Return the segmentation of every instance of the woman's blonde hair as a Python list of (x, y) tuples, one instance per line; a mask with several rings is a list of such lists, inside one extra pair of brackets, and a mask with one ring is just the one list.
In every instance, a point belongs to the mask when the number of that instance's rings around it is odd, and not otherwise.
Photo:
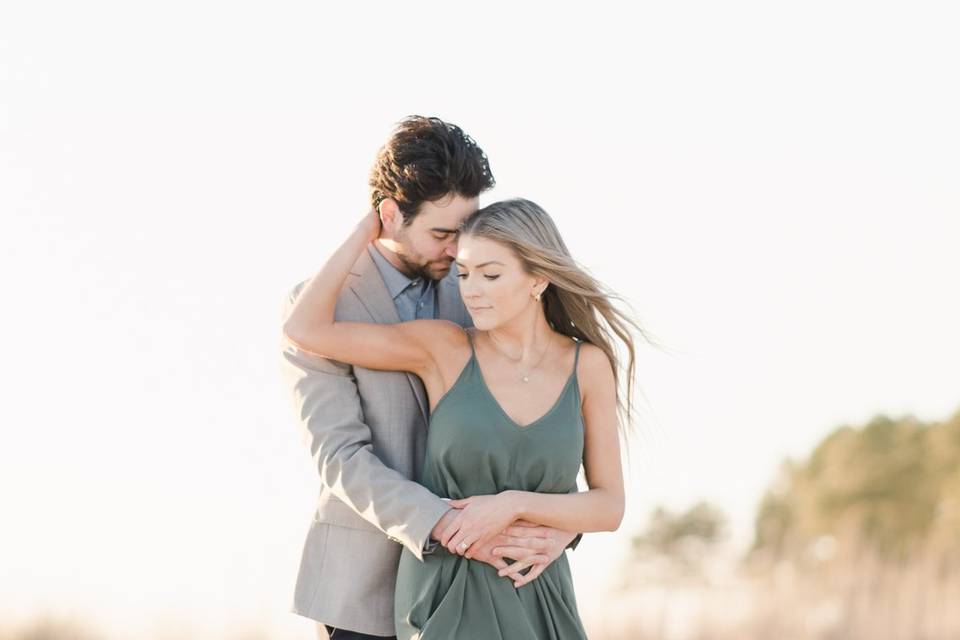
[[(547, 320), (555, 331), (595, 345), (605, 353), (612, 366), (617, 384), (617, 398), (622, 434), (629, 432), (633, 395), (633, 383), (636, 351), (633, 331), (649, 342), (654, 342), (631, 315), (617, 307), (615, 303), (624, 301), (575, 262), (551, 217), (537, 204), (525, 199), (512, 199), (493, 203), (479, 210), (463, 221), (461, 234), (492, 240), (508, 247), (515, 253), (528, 273), (546, 278), (550, 282), (540, 298)], [(627, 363), (623, 367), (614, 344), (617, 338), (626, 349)], [(625, 375), (625, 396), (619, 392)]]

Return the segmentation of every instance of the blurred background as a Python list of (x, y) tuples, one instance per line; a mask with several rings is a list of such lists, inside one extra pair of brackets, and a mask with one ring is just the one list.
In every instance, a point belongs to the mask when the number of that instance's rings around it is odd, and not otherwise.
[(548, 4), (474, 3), (76, 3), (37, 1), (0, 4), (0, 469), (0, 639), (313, 639), (313, 624), (288, 612), (301, 548), (318, 487), (279, 369), (280, 304), (288, 288), (315, 271), (368, 207), (366, 177), (375, 153), (396, 121), (409, 114), (435, 115), (460, 125), (486, 150), (498, 185), (482, 202), (523, 195), (552, 213), (576, 258), (625, 297), (667, 348), (642, 350), (636, 379), (643, 393), (632, 440), (627, 515), (618, 533), (588, 535), (571, 557), (582, 615), (593, 639), (935, 639), (960, 638), (960, 479), (960, 118), (960, 9), (952, 2), (711, 2)]

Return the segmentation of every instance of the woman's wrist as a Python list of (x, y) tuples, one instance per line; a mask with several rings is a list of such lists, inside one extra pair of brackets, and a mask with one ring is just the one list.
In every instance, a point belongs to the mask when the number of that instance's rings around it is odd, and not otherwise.
[(513, 520), (522, 519), (526, 510), (525, 500), (526, 492), (515, 490), (508, 490), (502, 493), (507, 499), (509, 512)]
[(378, 238), (380, 234), (381, 222), (378, 213), (374, 208), (366, 213), (363, 218), (356, 225), (353, 236), (363, 241), (364, 245), (368, 244)]

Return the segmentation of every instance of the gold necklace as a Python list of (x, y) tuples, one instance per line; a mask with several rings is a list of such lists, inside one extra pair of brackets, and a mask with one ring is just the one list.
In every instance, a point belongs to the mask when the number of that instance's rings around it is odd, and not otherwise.
[[(530, 374), (538, 368), (542, 363), (552, 343), (552, 331), (548, 338), (548, 343), (545, 348), (536, 364), (524, 374), (521, 370), (521, 378), (524, 383), (529, 383), (530, 379)], [(516, 364), (522, 361), (522, 357), (518, 359), (511, 358), (499, 345), (498, 341), (492, 333), (487, 333), (495, 345), (495, 349), (509, 361)]]

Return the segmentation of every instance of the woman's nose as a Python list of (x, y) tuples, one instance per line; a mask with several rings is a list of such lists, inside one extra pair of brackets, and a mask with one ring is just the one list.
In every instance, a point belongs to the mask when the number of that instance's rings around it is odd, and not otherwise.
[(460, 289), (461, 297), (465, 299), (476, 297), (477, 294), (475, 285), (472, 281), (469, 275), (460, 278)]

